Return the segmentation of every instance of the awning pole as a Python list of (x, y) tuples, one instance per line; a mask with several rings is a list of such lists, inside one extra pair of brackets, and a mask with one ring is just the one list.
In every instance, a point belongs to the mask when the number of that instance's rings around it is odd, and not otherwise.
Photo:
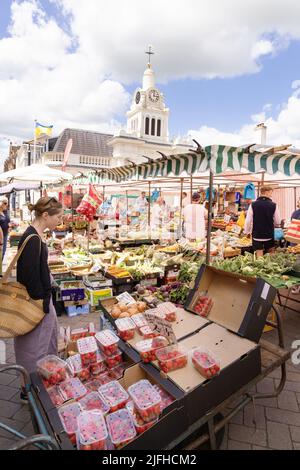
[(148, 195), (149, 199), (148, 206), (148, 231), (150, 234), (150, 238), (151, 236), (151, 230), (150, 226), (151, 222), (151, 181), (149, 181), (148, 184)]
[(206, 264), (210, 266), (210, 255), (211, 239), (212, 219), (212, 214), (213, 194), (213, 173), (211, 169), (210, 171), (209, 186), (209, 200), (208, 221), (207, 235), (206, 256)]
[(191, 174), (190, 181), (190, 199), (192, 202), (193, 188), (193, 178)]
[(71, 184), (71, 215), (72, 233), (72, 245), (75, 246), (75, 236), (74, 231), (75, 233), (74, 220), (74, 201), (73, 188), (73, 184)]
[(182, 223), (183, 213), (183, 209), (182, 205), (183, 201), (183, 183), (184, 179), (182, 178), (180, 179), (181, 183), (180, 198), (180, 210), (179, 227), (179, 238), (183, 237), (182, 236), (182, 227), (183, 221)]

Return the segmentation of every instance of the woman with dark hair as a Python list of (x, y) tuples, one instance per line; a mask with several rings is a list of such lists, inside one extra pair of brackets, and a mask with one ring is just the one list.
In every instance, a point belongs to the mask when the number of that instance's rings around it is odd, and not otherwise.
[[(57, 355), (57, 321), (56, 312), (52, 302), (52, 290), (51, 286), (52, 282), (50, 271), (48, 265), (48, 251), (47, 246), (44, 240), (44, 233), (46, 229), (53, 230), (62, 222), (62, 205), (54, 198), (44, 197), (39, 199), (35, 205), (29, 204), (29, 210), (35, 212), (35, 218), (33, 222), (27, 229), (23, 235), (19, 243), (19, 249), (28, 236), (33, 235), (26, 245), (17, 263), (17, 281), (25, 286), (30, 297), (35, 300), (39, 299), (43, 300), (43, 308), (45, 315), (43, 319), (36, 328), (27, 334), (22, 336), (16, 337), (14, 341), (16, 360), (17, 364), (23, 366), (30, 374), (36, 370), (37, 361), (49, 354)], [(21, 401), (26, 402), (27, 397), (24, 389), (22, 389), (21, 396)]]

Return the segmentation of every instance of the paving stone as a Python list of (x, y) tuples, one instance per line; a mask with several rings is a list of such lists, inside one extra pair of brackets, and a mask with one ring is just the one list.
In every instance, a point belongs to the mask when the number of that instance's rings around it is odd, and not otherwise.
[(269, 394), (274, 392), (274, 380), (271, 378), (266, 378), (257, 384), (257, 389), (258, 393), (260, 393)]
[[(23, 422), (12, 419), (5, 418), (1, 416), (0, 419), (0, 421), (1, 423), (6, 425), (19, 432), (23, 433), (22, 429), (24, 428), (24, 424)], [(10, 439), (12, 438), (12, 434), (2, 429), (0, 429), (0, 437), (4, 437)]]
[(10, 448), (15, 442), (15, 440), (11, 439), (4, 438), (0, 438), (0, 450), (6, 450)]
[[(297, 382), (286, 381), (284, 388), (284, 390), (292, 391), (296, 392), (300, 392), (300, 381), (299, 383)], [(280, 384), (278, 383), (280, 382), (275, 379), (277, 385)]]
[(266, 414), (267, 420), (274, 421), (278, 423), (281, 423), (289, 425), (300, 426), (300, 413), (284, 410), (272, 408), (266, 408)]
[(266, 431), (238, 425), (233, 424), (229, 424), (229, 439), (236, 440), (240, 442), (251, 444), (263, 445), (267, 446)]
[(300, 444), (300, 426), (298, 427), (294, 426), (290, 426), (290, 429), (292, 441), (299, 442)]
[(268, 407), (278, 408), (278, 405), (277, 398), (257, 398), (256, 401), (257, 404), (261, 406)]
[(255, 445), (253, 445), (252, 448), (252, 450), (262, 450), (266, 451), (267, 450), (271, 450), (270, 448), (266, 447), (259, 446)]
[(30, 413), (29, 408), (27, 405), (23, 405), (21, 409), (19, 409), (13, 417), (15, 419), (19, 421), (23, 421), (24, 423), (28, 423), (28, 419), (30, 419)]
[(300, 450), (300, 443), (295, 443), (293, 444), (294, 450)]
[(0, 373), (0, 386), (3, 385), (5, 386), (11, 384), (15, 379), (12, 375), (4, 372), (2, 373)]
[(244, 424), (247, 426), (256, 428), (261, 429), (266, 429), (266, 427), (265, 410), (263, 406), (255, 404), (255, 413), (252, 403), (249, 403), (244, 409)]
[(300, 405), (300, 393), (296, 393), (297, 400)]
[(35, 434), (31, 420), (30, 422), (28, 422), (24, 428), (23, 428), (21, 432), (25, 435), (25, 436), (30, 437), (30, 436)]
[(286, 424), (282, 424), (269, 421), (267, 422), (268, 442), (268, 446), (273, 449), (284, 450), (292, 450), (293, 446), (289, 430), (289, 428)]
[(3, 417), (7, 418), (11, 418), (20, 410), (21, 406), (21, 404), (18, 404), (3, 400), (0, 400), (0, 416)]
[(229, 440), (228, 443), (228, 450), (251, 450), (251, 445), (246, 443), (241, 442), (232, 440)]
[(241, 424), (242, 426), (243, 422), (243, 411), (241, 411), (235, 415), (230, 421), (232, 423), (237, 424)]
[(14, 379), (9, 385), (10, 388), (14, 388), (16, 390), (20, 390), (20, 382), (21, 384), (20, 379), (21, 381), (20, 377), (14, 377)]
[(278, 407), (281, 409), (293, 411), (299, 411), (299, 409), (295, 392), (285, 390), (284, 389), (278, 397)]
[(16, 393), (16, 389), (8, 386), (0, 386), (0, 400), (7, 400), (9, 401)]
[(225, 428), (225, 432), (222, 443), (221, 442), (220, 450), (227, 450), (228, 448), (228, 425), (226, 425)]

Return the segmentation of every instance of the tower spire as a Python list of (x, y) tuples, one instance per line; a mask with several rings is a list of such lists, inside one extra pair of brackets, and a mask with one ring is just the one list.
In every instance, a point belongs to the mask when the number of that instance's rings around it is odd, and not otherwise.
[(154, 55), (153, 46), (149, 45), (148, 47), (148, 51), (145, 52), (145, 54), (149, 56), (148, 63), (148, 65), (152, 66), (151, 65), (151, 55)]

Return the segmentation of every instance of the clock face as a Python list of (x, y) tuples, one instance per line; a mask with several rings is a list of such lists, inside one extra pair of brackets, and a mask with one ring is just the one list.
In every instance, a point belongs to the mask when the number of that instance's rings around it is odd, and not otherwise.
[(158, 102), (158, 101), (160, 97), (159, 92), (157, 90), (151, 89), (153, 90), (150, 90), (148, 95), (150, 100), (153, 102)]
[(136, 95), (135, 100), (137, 105), (140, 101), (141, 97), (141, 95), (139, 91), (136, 93)]

